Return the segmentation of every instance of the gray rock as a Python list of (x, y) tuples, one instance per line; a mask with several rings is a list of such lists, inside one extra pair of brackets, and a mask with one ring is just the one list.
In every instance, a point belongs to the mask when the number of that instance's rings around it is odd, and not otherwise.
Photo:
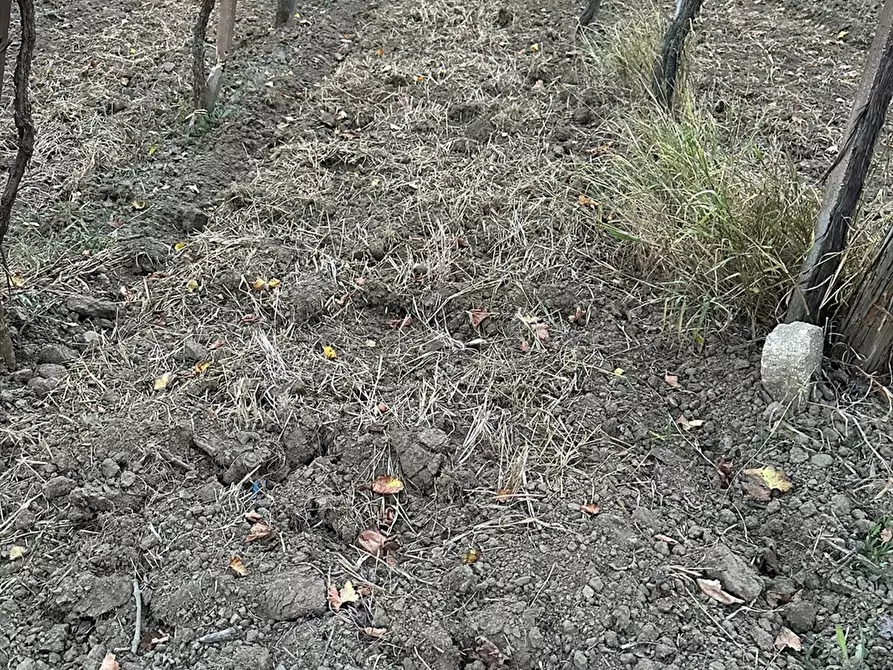
[(573, 655), (573, 662), (575, 670), (584, 670), (589, 667), (589, 661), (587, 655), (581, 650), (576, 650)]
[(11, 373), (10, 376), (11, 380), (18, 383), (24, 384), (31, 380), (35, 375), (34, 371), (29, 368), (25, 368)]
[(60, 344), (49, 344), (42, 347), (38, 355), (38, 361), (42, 363), (57, 364), (62, 365), (70, 363), (78, 358), (78, 353), (66, 345)]
[(115, 319), (117, 313), (118, 307), (115, 303), (94, 298), (90, 296), (83, 295), (70, 297), (66, 303), (67, 310), (75, 313), (84, 318), (88, 318)]
[(64, 365), (52, 363), (45, 363), (37, 367), (37, 376), (41, 377), (45, 379), (60, 380), (67, 376), (68, 372)]
[(791, 462), (797, 464), (805, 462), (810, 458), (806, 451), (796, 445), (791, 447), (788, 455)]
[(45, 497), (49, 500), (56, 499), (67, 495), (76, 488), (76, 483), (67, 477), (63, 476), (56, 476), (47, 481), (42, 487), (42, 491)]
[(790, 404), (794, 410), (802, 409), (809, 400), (812, 379), (821, 366), (824, 341), (823, 331), (819, 326), (798, 322), (787, 324), (780, 324), (767, 336), (762, 353), (761, 368), (762, 385), (773, 399), (786, 405)]
[(110, 458), (106, 458), (101, 462), (100, 468), (103, 475), (107, 480), (115, 477), (120, 473), (120, 467), (114, 459)]
[(80, 586), (87, 591), (74, 605), (73, 610), (76, 614), (92, 618), (96, 618), (128, 603), (132, 598), (132, 582), (130, 578), (122, 576), (116, 576), (96, 577), (88, 574)]
[(786, 604), (783, 613), (784, 617), (790, 629), (796, 633), (806, 633), (811, 631), (815, 624), (817, 610), (815, 605), (809, 602), (803, 601), (799, 601)]
[(209, 353), (208, 349), (195, 340), (190, 338), (186, 342), (183, 347), (182, 356), (183, 359), (189, 362), (198, 362), (207, 360), (209, 357)]
[(318, 440), (312, 438), (303, 427), (298, 426), (283, 434), (282, 441), (282, 445), (285, 452), (286, 463), (290, 468), (294, 468), (300, 465), (307, 465), (311, 463), (318, 453)]
[(46, 397), (48, 395), (58, 386), (58, 380), (52, 379), (48, 379), (41, 377), (35, 377), (28, 382), (27, 387), (32, 389), (36, 396), (40, 398)]
[(835, 513), (843, 517), (848, 517), (852, 510), (852, 503), (846, 494), (839, 493), (832, 496), (830, 500), (831, 506)]
[(830, 454), (818, 453), (812, 456), (810, 460), (811, 464), (816, 467), (823, 468), (830, 467), (833, 463), (833, 458)]
[(724, 544), (718, 543), (710, 551), (707, 556), (708, 574), (711, 578), (719, 580), (725, 590), (749, 602), (754, 600), (760, 596), (764, 586), (763, 581), (754, 567), (749, 563), (733, 552)]
[(261, 593), (260, 609), (267, 617), (276, 621), (288, 621), (323, 613), (326, 608), (325, 586), (323, 580), (315, 573), (307, 570), (284, 573), (273, 579)]
[(440, 451), (448, 444), (448, 435), (443, 431), (436, 428), (430, 428), (422, 431), (419, 435), (419, 440), (424, 447), (435, 452)]
[(441, 454), (435, 454), (425, 449), (419, 444), (409, 442), (398, 446), (398, 456), (401, 468), (406, 479), (423, 491), (427, 491), (433, 488), (434, 480), (440, 470), (443, 458)]

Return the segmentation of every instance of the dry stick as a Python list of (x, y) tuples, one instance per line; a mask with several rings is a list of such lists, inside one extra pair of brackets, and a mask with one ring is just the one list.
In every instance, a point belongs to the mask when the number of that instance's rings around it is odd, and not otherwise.
[(210, 15), (214, 7), (214, 0), (203, 0), (193, 32), (192, 53), (193, 61), (192, 74), (193, 96), (193, 109), (201, 109), (202, 101), (206, 81), (205, 64), (205, 41)]
[(134, 633), (131, 646), (131, 653), (136, 654), (141, 639), (142, 617), (142, 603), (141, 592), (137, 578), (133, 578), (133, 594), (136, 608), (135, 625)]
[(666, 32), (661, 45), (661, 52), (654, 66), (652, 85), (652, 92), (657, 101), (668, 111), (672, 111), (676, 88), (680, 60), (682, 56), (685, 41), (702, 6), (704, 0), (678, 0), (676, 13)]
[[(0, 250), (10, 226), (12, 210), (23, 177), (34, 150), (34, 130), (31, 114), (28, 86), (35, 39), (35, 25), (33, 0), (18, 0), (21, 20), (21, 42), (14, 75), (15, 94), (14, 105), (14, 120), (18, 135), (18, 148), (16, 157), (0, 200)], [(11, 371), (15, 366), (15, 357), (4, 308), (0, 303), (0, 356)], [(4, 5), (0, 10), (0, 19), (7, 18), (7, 40), (8, 38), (8, 23), (11, 1), (3, 0)]]
[[(849, 226), (857, 207), (876, 143), (893, 93), (893, 0), (886, 0), (881, 12), (876, 34), (867, 58), (848, 124), (845, 142), (830, 172), (821, 209), (815, 223), (814, 242), (804, 263), (786, 314), (786, 322), (803, 321), (821, 325), (827, 296), (832, 294), (843, 251), (846, 246)], [(856, 316), (865, 315), (865, 323), (858, 323), (857, 327), (867, 329), (884, 325), (889, 302), (880, 292), (876, 294), (864, 284), (856, 290), (857, 302), (851, 313)], [(849, 343), (870, 359), (862, 366), (868, 373), (883, 360), (883, 353), (872, 349), (873, 342), (856, 341)], [(870, 287), (888, 278), (880, 275), (880, 271), (889, 272), (889, 267), (872, 267)], [(853, 323), (848, 323), (843, 330), (845, 334), (853, 335)], [(880, 305), (874, 306), (875, 297), (881, 298)]]

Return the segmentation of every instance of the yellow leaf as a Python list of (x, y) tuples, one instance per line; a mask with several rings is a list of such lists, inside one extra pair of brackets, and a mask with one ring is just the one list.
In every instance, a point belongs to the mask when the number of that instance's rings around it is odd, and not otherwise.
[(621, 377), (625, 374), (625, 370), (621, 368), (617, 367), (619, 368), (615, 368), (613, 372), (614, 376)]
[(25, 278), (20, 275), (21, 274), (15, 273), (11, 273), (11, 281), (13, 285), (17, 287), (21, 287), (25, 286), (26, 282)]
[(239, 556), (233, 556), (229, 564), (229, 568), (236, 576), (240, 577), (244, 577), (247, 573), (247, 569), (242, 560)]
[(839, 40), (843, 40), (848, 36), (849, 32), (848, 30), (843, 30), (838, 33), (837, 38)]
[(404, 489), (404, 485), (401, 480), (391, 475), (382, 475), (375, 479), (372, 484), (372, 492), (382, 495), (392, 495), (398, 493)]
[(258, 277), (251, 283), (251, 288), (256, 291), (260, 291), (267, 288), (267, 281), (259, 277)]
[(129, 50), (130, 55), (135, 55), (136, 53), (136, 49), (132, 47)]
[(329, 345), (323, 346), (323, 353), (326, 359), (333, 360), (337, 358), (337, 353), (335, 349)]
[(146, 201), (140, 200), (134, 200), (132, 203), (132, 207), (137, 210), (140, 210), (145, 209), (146, 205)]
[(186, 282), (186, 287), (188, 291), (192, 292), (198, 289), (199, 285), (196, 279), (191, 279)]
[(598, 203), (592, 198), (584, 194), (580, 194), (578, 197), (578, 203), (582, 206), (587, 206), (591, 207), (593, 206), (597, 206)]
[(23, 558), (26, 553), (26, 548), (18, 545), (13, 545), (9, 551), (9, 556), (10, 560), (19, 560)]
[(274, 289), (280, 286), (281, 282), (278, 278), (271, 278), (267, 283), (267, 287), (270, 289)]
[(480, 556), (478, 550), (472, 547), (465, 552), (462, 557), (462, 561), (465, 565), (469, 565), (474, 563), (478, 561)]
[(166, 389), (170, 382), (172, 377), (172, 373), (168, 372), (155, 379), (153, 385), (153, 390), (158, 391)]
[(537, 43), (530, 45), (530, 51), (534, 53), (538, 52), (540, 49), (540, 45)]
[(366, 341), (365, 339), (365, 345), (368, 347), (373, 348), (377, 346), (377, 342), (375, 340), (371, 339), (367, 339)]
[(153, 145), (149, 148), (148, 152), (148, 156), (153, 156), (157, 151), (158, 147), (157, 145)]
[(776, 490), (782, 493), (786, 493), (790, 491), (792, 487), (792, 483), (787, 474), (782, 471), (771, 466), (766, 466), (762, 468), (744, 470), (743, 473), (760, 481), (771, 490)]
[(210, 365), (210, 361), (200, 361), (194, 366), (194, 370), (196, 375), (200, 375), (207, 371)]
[(355, 589), (351, 581), (346, 581), (343, 587), (339, 592), (340, 600), (342, 604), (348, 602), (359, 602), (359, 595)]
[(186, 248), (187, 244), (186, 242), (181, 241), (174, 244), (174, 251), (179, 252)]

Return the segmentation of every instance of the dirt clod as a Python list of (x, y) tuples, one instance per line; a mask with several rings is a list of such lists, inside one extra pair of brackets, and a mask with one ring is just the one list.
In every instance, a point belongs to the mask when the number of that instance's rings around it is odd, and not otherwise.
[(308, 570), (300, 570), (279, 575), (271, 579), (259, 595), (259, 606), (264, 615), (275, 621), (289, 621), (320, 614), (326, 609), (326, 590), (324, 581), (316, 574)]

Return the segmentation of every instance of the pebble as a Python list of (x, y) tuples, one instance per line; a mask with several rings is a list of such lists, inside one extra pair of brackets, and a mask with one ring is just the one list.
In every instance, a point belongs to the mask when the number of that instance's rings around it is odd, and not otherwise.
[(811, 631), (815, 623), (817, 609), (815, 605), (806, 601), (799, 601), (787, 604), (784, 609), (784, 618), (791, 630), (797, 633), (805, 633)]
[(587, 584), (583, 586), (582, 593), (583, 599), (588, 601), (593, 599), (595, 595), (595, 592), (592, 587)]
[(825, 468), (831, 466), (833, 463), (833, 458), (830, 454), (819, 453), (814, 455), (813, 455), (810, 461), (813, 466), (821, 468)]
[(47, 379), (59, 380), (65, 377), (68, 373), (67, 369), (62, 365), (53, 363), (46, 363), (39, 366), (36, 371), (37, 376)]
[(797, 464), (806, 462), (809, 458), (809, 457), (806, 451), (797, 446), (792, 446), (789, 452), (789, 459), (792, 463)]
[(578, 670), (584, 670), (589, 667), (589, 662), (588, 658), (585, 653), (581, 650), (576, 650), (573, 655), (573, 661), (574, 667)]
[(74, 350), (67, 346), (62, 344), (49, 344), (42, 347), (38, 355), (38, 361), (41, 363), (62, 364), (63, 365), (71, 362), (77, 359), (78, 355)]
[(103, 475), (107, 480), (115, 477), (120, 473), (120, 466), (111, 458), (106, 458), (101, 462), (100, 468)]
[(49, 480), (43, 485), (42, 490), (45, 497), (49, 500), (57, 499), (66, 495), (72, 491), (76, 487), (76, 483), (68, 477), (62, 476), (57, 476)]
[(830, 503), (832, 508), (837, 515), (844, 517), (848, 516), (852, 510), (852, 503), (846, 494), (839, 493), (831, 496)]

